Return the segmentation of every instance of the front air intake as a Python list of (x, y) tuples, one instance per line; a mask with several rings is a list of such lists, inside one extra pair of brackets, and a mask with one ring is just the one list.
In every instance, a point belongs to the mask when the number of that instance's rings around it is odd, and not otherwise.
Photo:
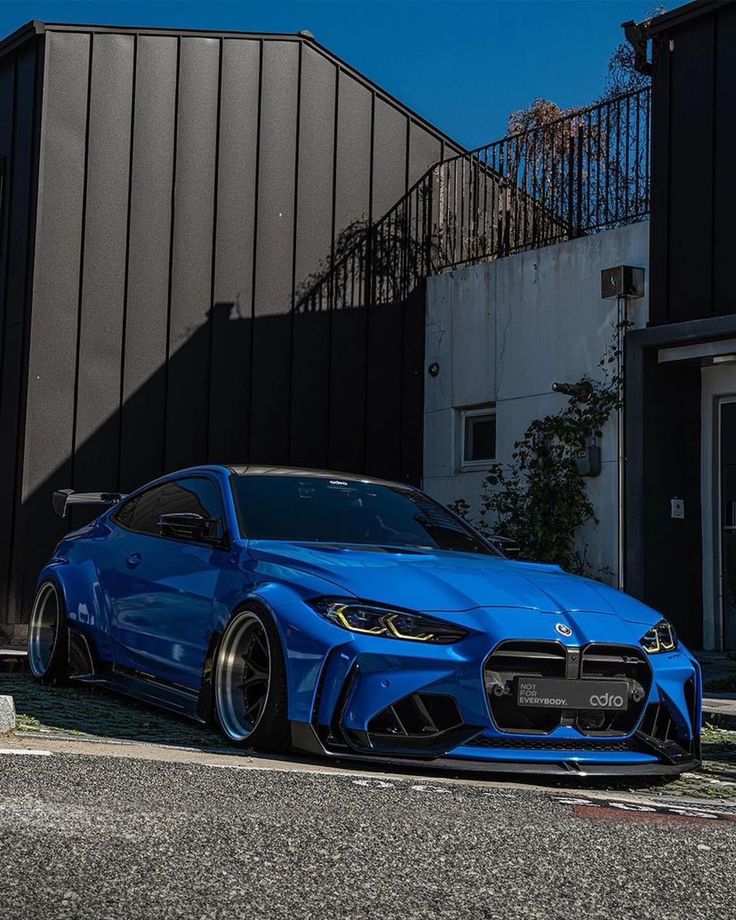
[(481, 733), (482, 727), (465, 724), (455, 699), (448, 695), (425, 693), (415, 693), (407, 696), (380, 711), (368, 722), (367, 731), (352, 730), (341, 724), (334, 725), (332, 735), (335, 748), (334, 739), (342, 739), (353, 750), (360, 753), (380, 753), (411, 757), (431, 758), (440, 756)]
[(368, 723), (368, 733), (372, 738), (388, 737), (408, 739), (425, 740), (462, 725), (463, 721), (454, 699), (450, 696), (427, 694), (412, 694), (383, 710)]

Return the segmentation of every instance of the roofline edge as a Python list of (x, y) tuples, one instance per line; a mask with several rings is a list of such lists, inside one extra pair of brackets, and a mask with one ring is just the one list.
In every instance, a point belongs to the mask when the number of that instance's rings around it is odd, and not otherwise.
[(260, 40), (274, 40), (303, 42), (361, 82), (366, 88), (378, 93), (388, 102), (398, 108), (416, 123), (422, 126), (441, 141), (461, 154), (468, 152), (468, 148), (415, 110), (391, 92), (380, 85), (316, 39), (299, 33), (255, 32), (240, 30), (191, 29), (109, 24), (47, 22), (32, 20), (0, 42), (0, 54), (9, 53), (21, 44), (36, 35), (48, 32), (75, 32), (144, 34), (178, 36), (237, 38)]
[(29, 41), (45, 33), (46, 29), (45, 23), (40, 20), (33, 19), (18, 28), (0, 41), (0, 57), (10, 54)]

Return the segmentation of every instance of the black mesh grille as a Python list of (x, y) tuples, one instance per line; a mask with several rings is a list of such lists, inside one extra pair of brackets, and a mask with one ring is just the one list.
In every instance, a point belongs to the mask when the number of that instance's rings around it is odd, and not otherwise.
[(645, 652), (635, 647), (592, 644), (582, 650), (581, 679), (627, 680), (628, 686), (628, 708), (624, 712), (593, 710), (581, 710), (577, 713), (576, 726), (583, 734), (594, 736), (599, 735), (630, 734), (639, 722), (651, 687), (651, 671)]
[(563, 646), (556, 642), (504, 642), (487, 659), (484, 672), (485, 685), (492, 716), (498, 728), (503, 731), (547, 734), (559, 725), (561, 720), (561, 709), (526, 709), (517, 705), (515, 691), (516, 678), (522, 676), (564, 679), (566, 670), (566, 653)]
[[(582, 649), (568, 648), (557, 642), (512, 641), (503, 643), (488, 657), (485, 667), (485, 684), (490, 710), (497, 728), (503, 732), (546, 735), (562, 724), (573, 727), (587, 737), (605, 738), (627, 735), (634, 731), (641, 717), (651, 685), (651, 670), (644, 651), (636, 647), (592, 644)], [(572, 710), (557, 708), (535, 708), (518, 706), (516, 700), (516, 679), (525, 676), (542, 678), (573, 679), (622, 680), (628, 684), (627, 711), (602, 710)]]
[(629, 740), (556, 739), (544, 738), (531, 740), (512, 738), (494, 738), (486, 736), (481, 736), (470, 741), (467, 746), (491, 749), (546, 750), (575, 751), (618, 752), (627, 752), (637, 747)]

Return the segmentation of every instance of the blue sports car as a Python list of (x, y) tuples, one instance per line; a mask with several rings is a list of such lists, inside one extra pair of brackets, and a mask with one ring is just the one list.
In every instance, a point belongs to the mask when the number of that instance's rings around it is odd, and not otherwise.
[(228, 739), (264, 752), (296, 750), (322, 756), (479, 763), (483, 769), (579, 774), (675, 774), (699, 764), (701, 683), (698, 665), (664, 618), (631, 597), (553, 566), (512, 561), (453, 513), (416, 488), (368, 477), (286, 468), (204, 466), (167, 475), (130, 494), (55, 492), (52, 503), (61, 516), (77, 503), (108, 506), (95, 520), (64, 537), (40, 575), (29, 630), (29, 663), (36, 678), (49, 684), (75, 680), (101, 684), (205, 722), (217, 722)]

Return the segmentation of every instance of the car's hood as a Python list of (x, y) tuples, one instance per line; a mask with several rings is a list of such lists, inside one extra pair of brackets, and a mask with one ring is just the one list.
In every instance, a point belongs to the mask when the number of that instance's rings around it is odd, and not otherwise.
[(249, 546), (250, 553), (259, 561), (317, 577), (335, 586), (335, 594), (342, 592), (367, 600), (408, 609), (439, 612), (468, 610), (483, 607), (524, 608), (550, 613), (583, 611), (617, 615), (628, 621), (652, 625), (659, 617), (655, 612), (626, 595), (593, 581), (566, 573), (556, 566), (516, 562), (496, 557), (444, 551), (398, 550), (387, 547), (368, 547), (273, 541), (252, 541)]

